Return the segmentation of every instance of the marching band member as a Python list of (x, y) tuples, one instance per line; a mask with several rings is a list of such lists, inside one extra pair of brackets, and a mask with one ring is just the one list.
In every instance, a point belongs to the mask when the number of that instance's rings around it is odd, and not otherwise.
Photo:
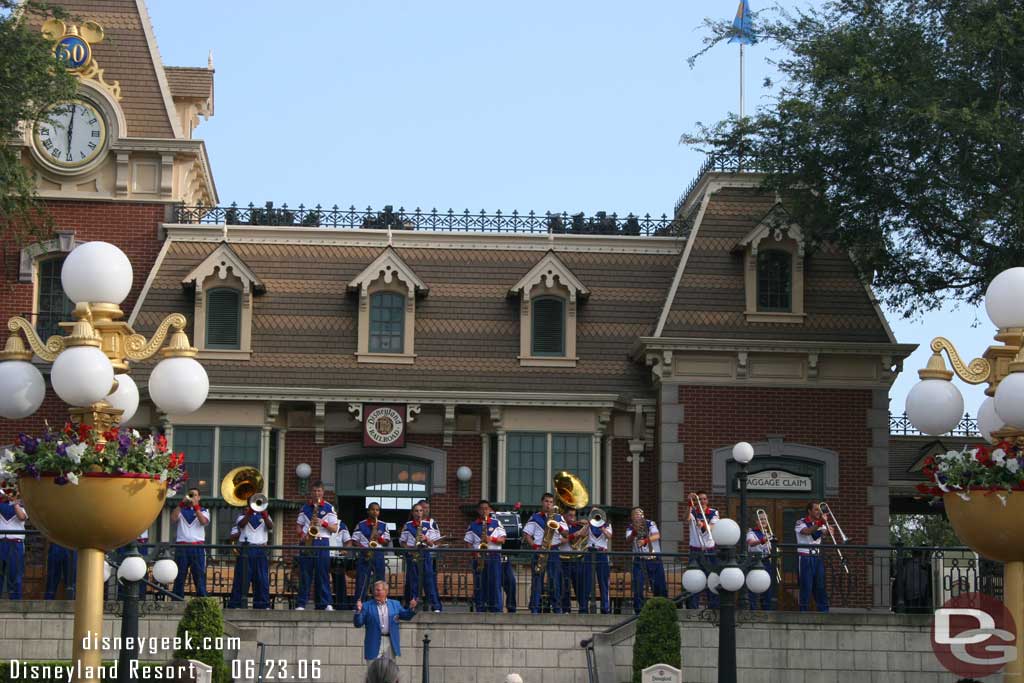
[(585, 613), (589, 611), (590, 598), (592, 594), (595, 575), (601, 596), (600, 609), (601, 614), (610, 614), (610, 597), (609, 593), (610, 571), (608, 552), (613, 533), (611, 524), (607, 520), (601, 525), (596, 527), (586, 522), (584, 532), (589, 534), (587, 550), (581, 572), (581, 594), (580, 598), (581, 612)]
[[(425, 592), (428, 603), (435, 612), (441, 612), (441, 605), (436, 586), (436, 578), (434, 570), (433, 554), (426, 549), (432, 547), (440, 540), (440, 535), (429, 522), (423, 519), (423, 508), (421, 504), (415, 504), (411, 511), (412, 519), (405, 524), (400, 534), (399, 541), (400, 546), (417, 551), (406, 554), (406, 600), (409, 605), (412, 598), (419, 599), (420, 595)], [(421, 580), (426, 584), (421, 586)]]
[(660, 532), (654, 521), (645, 519), (643, 510), (639, 507), (631, 509), (631, 521), (626, 530), (626, 540), (634, 552), (631, 581), (633, 592), (634, 613), (639, 614), (643, 606), (646, 583), (650, 583), (653, 596), (667, 597), (667, 587), (664, 569), (661, 559)]
[(820, 552), (821, 537), (831, 528), (823, 517), (819, 504), (811, 501), (806, 507), (808, 515), (798, 520), (795, 529), (798, 546), (799, 604), (800, 611), (808, 611), (811, 592), (819, 612), (829, 612), (829, 604), (825, 584), (825, 571)]
[(753, 528), (749, 529), (746, 535), (747, 549), (752, 558), (760, 560), (760, 564), (769, 574), (772, 578), (772, 583), (768, 590), (759, 596), (751, 591), (748, 591), (750, 610), (756, 610), (759, 597), (762, 611), (771, 611), (776, 584), (771, 558), (771, 540), (761, 527), (759, 520), (755, 520)]
[(75, 600), (75, 589), (77, 552), (50, 541), (47, 556), (47, 570), (44, 599), (49, 600), (55, 599), (56, 592), (59, 585), (64, 585), (64, 599)]
[(191, 573), (196, 597), (203, 597), (207, 596), (206, 583), (205, 528), (210, 522), (209, 510), (201, 506), (199, 489), (191, 486), (182, 502), (171, 512), (171, 524), (177, 523), (176, 543), (181, 544), (175, 550), (175, 558), (178, 568), (173, 591), (177, 596), (183, 596), (188, 573)]
[[(718, 510), (709, 506), (707, 492), (699, 491), (695, 494), (691, 494), (689, 513), (689, 553), (699, 555), (701, 567), (709, 571), (718, 567), (717, 551), (711, 529), (717, 522), (719, 518)], [(694, 609), (699, 606), (701, 594), (706, 594), (708, 606), (713, 609), (719, 607), (719, 600), (718, 595), (706, 588), (702, 593), (689, 596), (686, 601), (687, 608)], [(700, 510), (693, 504), (694, 497), (699, 502)]]
[[(477, 612), (483, 612), (485, 608), (490, 612), (501, 612), (501, 561), (499, 552), (485, 552), (482, 556), (474, 553), (473, 570), (475, 582), (475, 606)], [(481, 500), (478, 504), (479, 518), (470, 524), (464, 537), (468, 547), (478, 549), (485, 543), (488, 551), (500, 551), (506, 537), (505, 530), (492, 512), (489, 501)]]
[(237, 546), (238, 556), (235, 569), (235, 579), (227, 608), (237, 608), (241, 606), (243, 595), (247, 594), (251, 585), (253, 589), (253, 609), (270, 609), (268, 556), (266, 547), (269, 540), (269, 533), (273, 528), (273, 521), (266, 510), (256, 513), (252, 508), (247, 506), (242, 514), (238, 514), (231, 536), (237, 536)]
[[(434, 538), (438, 540), (442, 538), (442, 534), (439, 528), (437, 521), (432, 518), (430, 514), (430, 504), (428, 499), (423, 499), (417, 502), (423, 509), (423, 521), (428, 524), (433, 533)], [(429, 558), (432, 569), (432, 578), (428, 579), (428, 590), (432, 590), (435, 594), (439, 595), (437, 583), (437, 567), (436, 558), (434, 553), (426, 553), (424, 558)], [(438, 598), (438, 606), (441, 602)]]
[(317, 610), (334, 611), (329, 578), (330, 566), (329, 535), (338, 531), (338, 519), (332, 505), (324, 500), (324, 488), (321, 481), (315, 481), (311, 488), (312, 500), (302, 507), (296, 521), (301, 544), (307, 542), (310, 536), (310, 528), (316, 526), (319, 534), (310, 542), (314, 549), (301, 551), (299, 561), (301, 574), (298, 592), (296, 596), (296, 610), (304, 610), (308, 600), (310, 588), (314, 585), (314, 598)]
[[(24, 571), (24, 534), (0, 534), (0, 567), (4, 568), (0, 581), (0, 596), (6, 586), (11, 600), (20, 600), (22, 596), (22, 583)], [(28, 516), (17, 495), (10, 496), (7, 491), (0, 489), (0, 531), (25, 531), (25, 522)]]
[(562, 555), (562, 570), (563, 574), (561, 604), (563, 613), (571, 613), (571, 593), (575, 594), (580, 613), (586, 613), (587, 609), (581, 598), (581, 574), (583, 567), (582, 555), (573, 552), (572, 542), (576, 539), (577, 534), (585, 533), (584, 525), (576, 520), (577, 513), (575, 509), (570, 508), (565, 511), (564, 517), (568, 532), (563, 538), (559, 548)]
[(331, 557), (331, 574), (334, 593), (333, 605), (336, 610), (347, 608), (347, 579), (345, 569), (346, 558), (347, 552), (343, 549), (351, 545), (351, 535), (346, 524), (339, 519), (337, 531), (330, 535)]
[[(562, 572), (560, 554), (556, 552), (547, 553), (547, 558), (539, 557), (535, 560), (531, 589), (530, 606), (531, 613), (539, 613), (546, 580), (549, 584), (549, 599), (552, 611), (561, 614), (562, 606), (561, 596)], [(551, 535), (550, 548), (556, 548), (561, 544), (563, 536), (568, 533), (568, 528), (561, 514), (556, 513), (553, 493), (545, 492), (541, 500), (541, 510), (532, 515), (523, 529), (524, 540), (528, 541), (535, 551), (542, 548), (549, 518), (555, 522), (556, 528)]]
[[(373, 502), (367, 508), (368, 518), (358, 523), (352, 535), (352, 547), (361, 548), (366, 552), (360, 552), (357, 557), (357, 576), (355, 598), (359, 600), (366, 596), (371, 584), (371, 569), (373, 581), (383, 581), (385, 577), (385, 564), (382, 547), (390, 545), (391, 540), (385, 523), (379, 521), (380, 509), (379, 503)], [(370, 550), (370, 544), (371, 540), (378, 545), (378, 549)]]

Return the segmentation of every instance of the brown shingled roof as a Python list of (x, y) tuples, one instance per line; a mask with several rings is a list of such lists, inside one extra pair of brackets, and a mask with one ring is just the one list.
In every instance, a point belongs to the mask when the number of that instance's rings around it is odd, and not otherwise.
[(206, 99), (212, 96), (214, 70), (201, 67), (168, 67), (164, 69), (173, 98), (198, 99)]

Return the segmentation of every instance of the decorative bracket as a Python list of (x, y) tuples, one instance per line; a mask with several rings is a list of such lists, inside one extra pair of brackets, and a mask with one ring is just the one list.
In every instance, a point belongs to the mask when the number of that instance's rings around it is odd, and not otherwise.
[(422, 409), (421, 404), (415, 403), (417, 404), (407, 404), (407, 422), (410, 423), (415, 422), (417, 416), (421, 413)]
[(144, 360), (153, 356), (159, 351), (171, 328), (182, 332), (186, 324), (186, 317), (178, 312), (166, 317), (160, 324), (148, 342), (142, 334), (132, 333), (125, 342), (125, 356), (131, 360)]
[(39, 358), (52, 363), (64, 348), (64, 338), (59, 335), (51, 336), (44, 344), (29, 321), (21, 317), (13, 317), (8, 322), (8, 328), (12, 333), (23, 332), (31, 349)]
[(946, 350), (956, 375), (969, 384), (978, 384), (988, 381), (992, 373), (992, 365), (985, 358), (975, 358), (965, 365), (952, 342), (943, 337), (937, 337), (932, 340), (930, 346), (934, 354), (929, 361), (927, 368), (919, 371), (920, 379), (951, 379), (952, 374), (947, 370), (941, 356), (941, 351)]
[(747, 351), (739, 351), (737, 354), (737, 368), (736, 372), (737, 378), (746, 378), (748, 375), (748, 362), (749, 356)]
[(597, 411), (596, 435), (600, 436), (604, 435), (607, 429), (611, 416), (611, 410), (607, 408), (604, 408)]
[(362, 422), (363, 416), (363, 403), (348, 403), (347, 411), (351, 413), (353, 418), (358, 422)]
[(444, 432), (443, 445), (448, 447), (453, 445), (453, 438), (456, 425), (455, 412), (456, 407), (454, 403), (446, 403), (444, 406)]
[(325, 421), (326, 403), (321, 401), (315, 403), (315, 439), (316, 443), (324, 443), (325, 439)]
[(503, 421), (504, 415), (502, 406), (490, 406), (488, 407), (491, 423), (496, 431), (504, 431)]
[(264, 423), (268, 426), (272, 425), (277, 420), (279, 413), (280, 403), (276, 401), (268, 401), (265, 406), (266, 413)]
[(819, 354), (816, 352), (808, 353), (808, 378), (818, 378), (818, 370)]

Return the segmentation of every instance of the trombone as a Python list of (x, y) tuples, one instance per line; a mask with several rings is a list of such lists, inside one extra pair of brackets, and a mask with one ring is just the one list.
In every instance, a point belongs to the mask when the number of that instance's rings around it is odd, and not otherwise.
[(841, 552), (835, 535), (832, 530), (833, 524), (839, 533), (842, 543), (846, 543), (848, 539), (831, 510), (827, 502), (821, 501), (819, 506), (825, 525), (833, 544), (836, 548), (837, 554), (846, 573), (850, 574), (846, 561)]
[(696, 534), (700, 543), (702, 551), (708, 550), (703, 533), (698, 526), (696, 517), (693, 513), (694, 509), (698, 509), (704, 525), (704, 529), (710, 533), (710, 524), (698, 497), (696, 493), (690, 493), (688, 498), (691, 514), (690, 513), (692, 527)]
[(782, 586), (782, 577), (778, 566), (771, 558), (773, 551), (772, 542), (775, 538), (766, 510), (758, 508), (755, 512), (758, 524), (765, 535), (768, 548), (768, 555), (774, 566), (778, 585)]

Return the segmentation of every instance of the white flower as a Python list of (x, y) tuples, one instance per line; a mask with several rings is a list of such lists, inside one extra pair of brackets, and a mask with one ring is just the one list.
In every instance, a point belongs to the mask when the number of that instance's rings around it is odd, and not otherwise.
[(149, 458), (153, 458), (157, 455), (156, 446), (153, 437), (149, 436), (144, 444), (144, 449), (146, 454)]
[(141, 438), (141, 437), (140, 433), (136, 430), (134, 428), (131, 432), (131, 435), (133, 439), (137, 440)]
[(955, 489), (961, 489), (962, 487), (958, 485), (953, 484), (948, 486), (944, 484), (940, 481), (936, 480), (938, 487), (944, 492), (949, 492)]
[(961, 492), (957, 494), (959, 497), (965, 501), (970, 501), (971, 499), (970, 495), (966, 493)]
[(161, 483), (166, 482), (166, 481), (168, 477), (168, 472), (167, 470), (163, 470), (160, 475), (159, 480)]
[(956, 460), (961, 457), (961, 453), (957, 451), (951, 450), (943, 454), (939, 454), (938, 456), (942, 461), (949, 460)]
[(1020, 470), (1020, 461), (1016, 458), (1010, 458), (1005, 460), (1005, 468), (1012, 473), (1015, 474)]
[(5, 448), (0, 456), (0, 469), (14, 460), (14, 455), (11, 450)]
[(1003, 449), (996, 449), (992, 451), (992, 459), (995, 464), (999, 465), (1003, 465), (1005, 461), (1006, 454)]
[(79, 464), (88, 446), (86, 443), (81, 443), (77, 444), (73, 444), (66, 447), (67, 457), (76, 464)]
[(1007, 505), (1007, 501), (1008, 497), (1007, 495), (1003, 493), (998, 493), (997, 496), (1004, 507)]
[(79, 477), (73, 472), (67, 472), (65, 476), (70, 483), (75, 485), (79, 485)]

